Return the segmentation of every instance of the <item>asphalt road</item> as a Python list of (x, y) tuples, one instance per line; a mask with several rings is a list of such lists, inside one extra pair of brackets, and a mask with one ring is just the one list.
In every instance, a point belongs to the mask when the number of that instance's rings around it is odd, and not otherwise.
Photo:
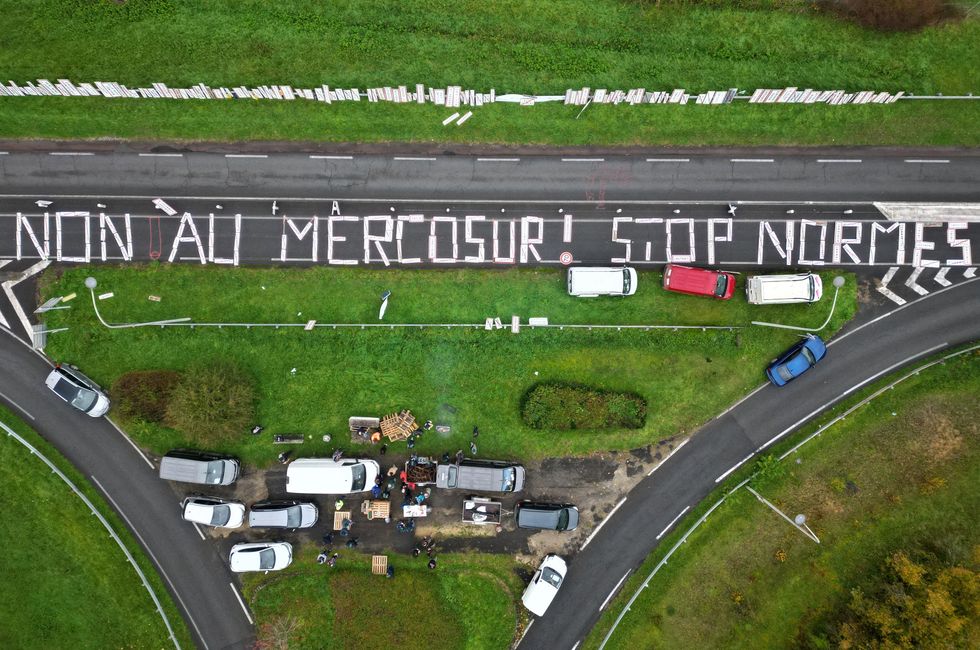
[[(254, 640), (253, 629), (236, 594), (237, 586), (224, 558), (218, 556), (216, 547), (199, 536), (191, 524), (181, 521), (178, 497), (137, 449), (104, 418), (91, 418), (73, 409), (44, 387), (44, 380), (51, 368), (49, 363), (0, 326), (0, 401), (13, 410), (55, 447), (96, 486), (126, 522), (155, 565), (184, 617), (192, 636), (206, 650), (229, 648), (250, 648)], [(133, 594), (136, 599), (144, 598), (144, 594)]]
[(933, 352), (980, 338), (980, 277), (933, 294), (842, 335), (831, 343), (826, 359), (800, 379), (780, 389), (768, 385), (695, 433), (688, 443), (655, 472), (637, 485), (584, 549), (571, 560), (566, 579), (545, 617), (536, 620), (521, 644), (521, 648), (569, 650), (582, 641), (597, 620), (602, 605), (624, 577), (636, 569), (658, 544), (657, 538), (687, 505), (693, 508), (733, 469), (751, 461), (753, 455), (865, 384)]

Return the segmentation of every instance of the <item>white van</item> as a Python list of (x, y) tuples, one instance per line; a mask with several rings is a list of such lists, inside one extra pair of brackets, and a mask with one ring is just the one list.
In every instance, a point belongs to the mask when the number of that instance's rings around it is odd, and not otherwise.
[(367, 459), (343, 459), (339, 460), (312, 458), (301, 458), (290, 463), (287, 468), (286, 489), (287, 493), (312, 494), (345, 494), (369, 491), (375, 486), (375, 478), (381, 473), (378, 463)]
[(746, 282), (747, 301), (752, 304), (767, 304), (810, 303), (818, 301), (822, 295), (822, 281), (818, 275), (811, 273), (796, 274), (753, 276), (749, 277)]
[(636, 292), (637, 284), (637, 273), (635, 269), (630, 267), (578, 267), (567, 270), (567, 289), (569, 295), (579, 297), (616, 296), (625, 296), (632, 295)]

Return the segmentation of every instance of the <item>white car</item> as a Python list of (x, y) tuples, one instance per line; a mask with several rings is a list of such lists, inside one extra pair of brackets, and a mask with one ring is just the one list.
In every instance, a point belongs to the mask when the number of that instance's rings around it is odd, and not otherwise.
[(274, 571), (284, 569), (292, 563), (292, 544), (285, 542), (259, 542), (257, 543), (242, 543), (234, 545), (230, 552), (229, 559), (231, 570), (236, 572)]
[(75, 366), (57, 364), (47, 377), (45, 383), (50, 390), (70, 405), (92, 417), (100, 417), (108, 411), (110, 404), (109, 399), (97, 384), (78, 370)]
[(543, 616), (557, 593), (565, 577), (567, 570), (566, 562), (560, 557), (554, 554), (547, 555), (524, 592), (522, 598), (523, 605), (536, 616)]
[(182, 503), (182, 515), (184, 520), (208, 526), (227, 528), (237, 528), (243, 525), (245, 514), (245, 507), (242, 503), (209, 497), (187, 497)]
[(332, 494), (337, 495), (369, 491), (374, 487), (376, 478), (381, 471), (377, 461), (366, 459), (342, 459), (337, 461), (327, 458), (299, 458), (290, 463), (287, 468), (286, 489), (287, 493), (310, 494)]

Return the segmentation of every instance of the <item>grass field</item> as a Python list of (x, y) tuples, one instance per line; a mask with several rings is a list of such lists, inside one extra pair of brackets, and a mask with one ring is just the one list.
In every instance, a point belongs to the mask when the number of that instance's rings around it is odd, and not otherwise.
[[(119, 547), (85, 505), (55, 473), (16, 440), (2, 433), (0, 437), (0, 501), (5, 509), (0, 525), (0, 620), (0, 648), (173, 648), (167, 629), (146, 590)], [(100, 509), (133, 553), (164, 606), (179, 641), (184, 648), (193, 645), (182, 620), (152, 566), (115, 515), (103, 503), (97, 492), (54, 450), (8, 410), (0, 406), (0, 419), (51, 459)]]
[(356, 647), (368, 650), (402, 647), (406, 645), (473, 650), (504, 650), (510, 646), (519, 622), (527, 619), (518, 604), (523, 585), (508, 557), (471, 554), (465, 556), (439, 555), (437, 570), (428, 570), (425, 557), (389, 556), (389, 564), (396, 569), (391, 580), (370, 574), (370, 559), (366, 556), (342, 552), (336, 568), (315, 565), (313, 558), (317, 551), (309, 548), (286, 573), (246, 577), (246, 593), (256, 617), (259, 640), (275, 638), (274, 629), (293, 617), (297, 625), (288, 637), (290, 647), (330, 650)]
[[(473, 425), (481, 426), (480, 455), (535, 457), (637, 447), (693, 429), (763, 381), (765, 364), (796, 339), (794, 332), (750, 327), (737, 331), (586, 331), (560, 330), (483, 331), (486, 316), (548, 316), (552, 323), (637, 323), (746, 325), (755, 318), (800, 325), (819, 325), (829, 311), (828, 297), (816, 305), (750, 307), (739, 292), (728, 303), (664, 292), (657, 272), (641, 272), (637, 294), (626, 299), (573, 300), (565, 294), (563, 275), (557, 270), (465, 271), (389, 271), (358, 269), (201, 269), (188, 266), (156, 265), (145, 267), (80, 269), (44, 275), (43, 296), (79, 294), (71, 309), (48, 313), (47, 326), (71, 328), (49, 337), (47, 351), (52, 358), (75, 363), (106, 387), (125, 371), (139, 369), (181, 369), (198, 360), (233, 359), (256, 376), (259, 395), (258, 418), (268, 433), (307, 433), (313, 437), (298, 454), (329, 453), (333, 448), (319, 441), (321, 433), (331, 433), (340, 441), (350, 415), (381, 415), (408, 407), (420, 418), (451, 425), (454, 431), (442, 438), (433, 433), (422, 439), (415, 451), (439, 454), (467, 446)], [(563, 432), (527, 429), (520, 420), (519, 404), (523, 393), (539, 381), (572, 381), (610, 390), (639, 393), (650, 405), (645, 428), (633, 431)], [(96, 322), (83, 281), (91, 272), (99, 279), (99, 291), (114, 291), (115, 297), (99, 304), (110, 323), (190, 316), (199, 322), (377, 322), (378, 297), (383, 289), (393, 290), (386, 322), (480, 322), (479, 330), (351, 330), (155, 328), (108, 330)], [(144, 444), (158, 451), (193, 443), (170, 429), (132, 424), (127, 428)], [(244, 436), (227, 448), (252, 463), (268, 463), (278, 453), (266, 439)], [(855, 279), (849, 274), (827, 336), (852, 317), (856, 308)], [(159, 304), (146, 299), (149, 294), (163, 297)]]
[[(909, 34), (875, 33), (817, 12), (807, 3), (795, 0), (751, 3), (755, 9), (739, 9), (736, 2), (706, 6), (614, 0), (543, 0), (535, 3), (432, 0), (408, 3), (389, 1), (315, 3), (218, 0), (203, 6), (189, 0), (110, 2), (67, 1), (32, 4), (0, 0), (6, 26), (0, 61), (6, 79), (114, 80), (133, 85), (161, 81), (176, 86), (203, 82), (218, 85), (285, 83), (300, 86), (360, 87), (423, 83), (435, 87), (453, 84), (497, 92), (562, 93), (569, 87), (705, 90), (788, 86), (903, 91), (920, 94), (977, 92), (975, 70), (980, 68), (980, 20), (973, 18)], [(749, 106), (590, 107), (577, 121), (578, 106), (483, 106), (463, 128), (440, 126), (447, 109), (430, 106), (269, 104), (257, 102), (196, 103), (4, 98), (0, 105), (0, 137), (101, 137), (234, 140), (244, 139), (340, 141), (437, 141), (606, 145), (657, 144), (978, 144), (978, 102), (937, 103), (919, 102), (857, 107)]]
[[(753, 481), (752, 486), (791, 516), (802, 511), (821, 542), (818, 547), (743, 490), (727, 501), (688, 540), (632, 606), (607, 648), (724, 647), (728, 648), (821, 647), (818, 636), (827, 634), (820, 621), (849, 599), (851, 588), (868, 586), (887, 557), (898, 548), (935, 555), (947, 562), (976, 568), (979, 537), (975, 518), (980, 502), (975, 482), (980, 472), (980, 408), (974, 398), (980, 389), (980, 354), (972, 352), (932, 368), (894, 388), (815, 439), (784, 464)], [(689, 515), (644, 565), (610, 608), (584, 647), (595, 648), (640, 581), (697, 517)], [(974, 639), (978, 621), (972, 620)], [(701, 507), (715, 502), (713, 495)]]

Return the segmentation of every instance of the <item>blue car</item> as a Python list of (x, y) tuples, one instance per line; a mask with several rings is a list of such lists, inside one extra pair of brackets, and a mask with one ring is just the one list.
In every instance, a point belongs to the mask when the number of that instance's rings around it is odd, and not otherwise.
[(823, 358), (826, 354), (826, 347), (822, 339), (815, 335), (809, 333), (805, 338), (784, 353), (767, 368), (766, 373), (770, 381), (777, 386), (783, 386), (808, 370)]

